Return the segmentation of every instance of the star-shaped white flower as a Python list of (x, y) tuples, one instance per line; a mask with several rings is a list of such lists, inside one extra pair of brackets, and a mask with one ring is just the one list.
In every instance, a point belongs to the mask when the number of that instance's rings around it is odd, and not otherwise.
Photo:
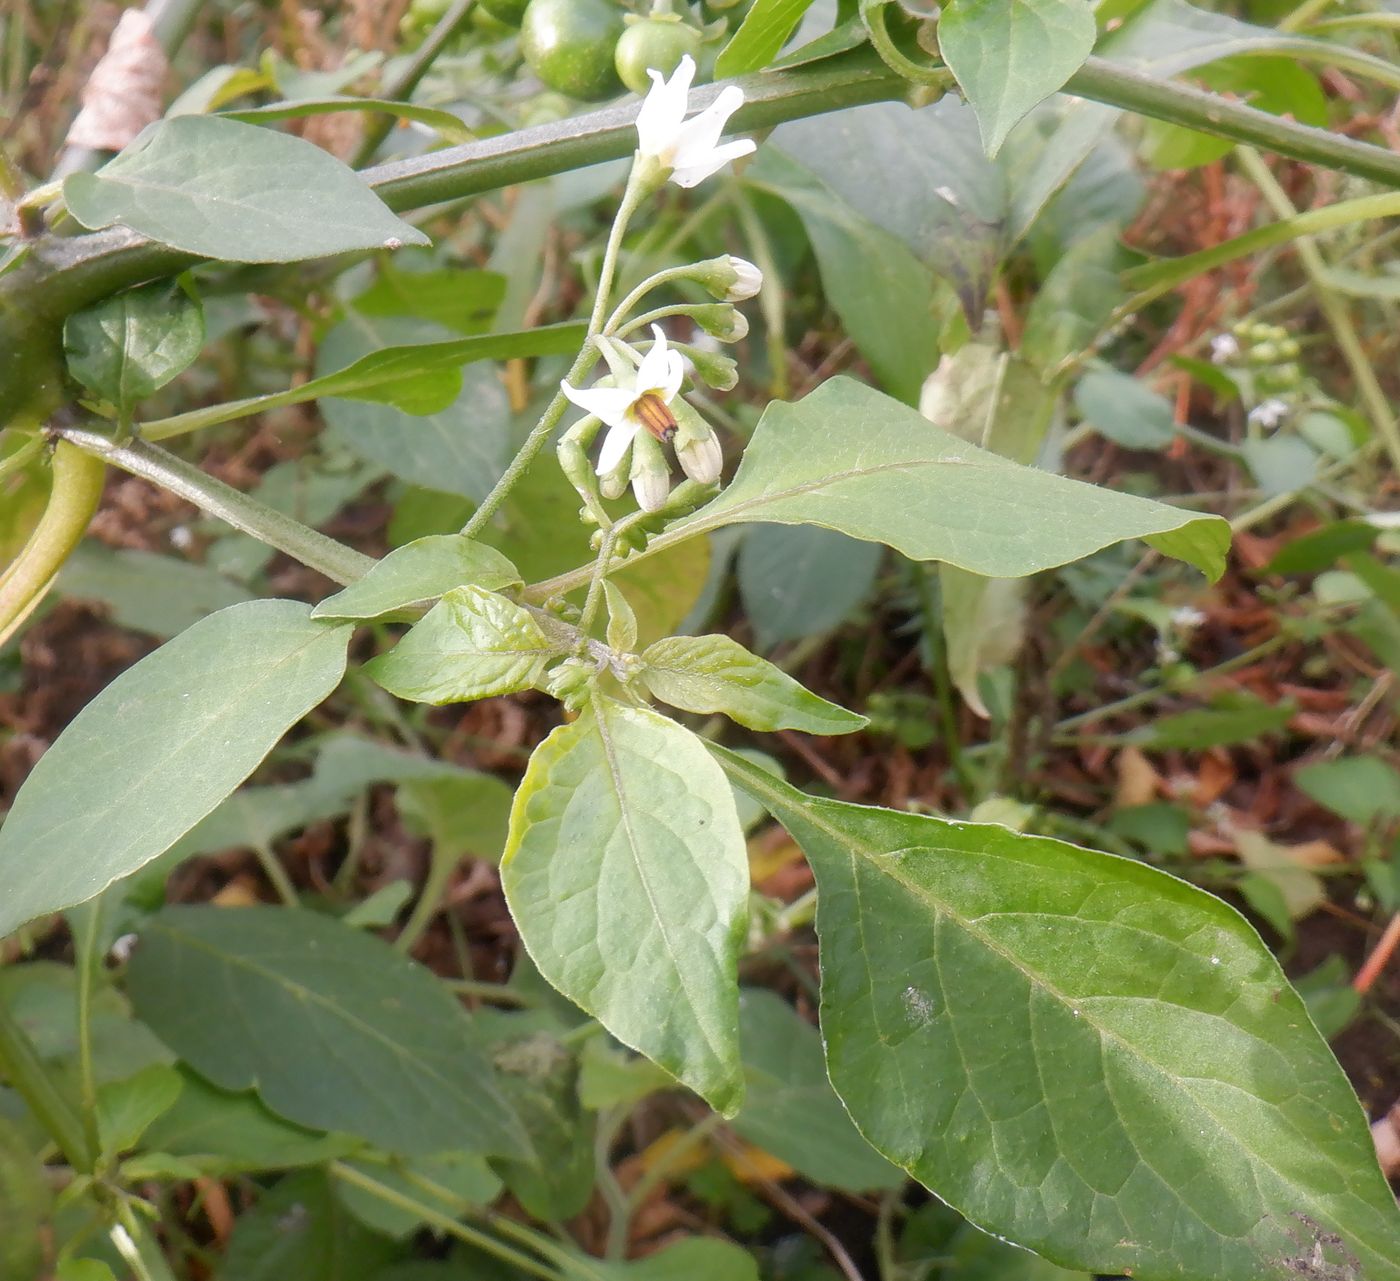
[(683, 188), (692, 188), (730, 161), (755, 151), (756, 143), (747, 139), (719, 144), (720, 136), (729, 117), (744, 103), (743, 90), (731, 85), (723, 89), (713, 103), (687, 122), (688, 94), (697, 67), (692, 57), (684, 56), (668, 82), (656, 69), (647, 71), (653, 82), (636, 120), (640, 153), (670, 171), (670, 180)]
[(670, 348), (659, 326), (652, 325), (654, 344), (644, 355), (630, 385), (576, 389), (565, 381), (561, 385), (566, 397), (574, 404), (599, 418), (609, 428), (598, 459), (597, 470), (600, 475), (615, 471), (639, 430), (647, 429), (659, 439), (669, 439), (675, 430), (675, 420), (668, 407), (679, 392), (684, 376), (684, 362), (680, 353)]

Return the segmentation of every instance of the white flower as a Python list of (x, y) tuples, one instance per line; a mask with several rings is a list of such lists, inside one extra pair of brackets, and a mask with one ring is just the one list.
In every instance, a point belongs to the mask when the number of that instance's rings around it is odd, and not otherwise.
[(1232, 334), (1222, 333), (1213, 337), (1210, 343), (1211, 359), (1213, 363), (1219, 365), (1227, 363), (1237, 357), (1240, 353), (1240, 346), (1237, 340)]
[(1182, 631), (1192, 631), (1203, 625), (1207, 620), (1207, 615), (1199, 609), (1189, 606), (1179, 606), (1171, 611), (1169, 617), (1173, 626)]
[(753, 152), (757, 145), (751, 140), (740, 140), (719, 145), (719, 138), (729, 117), (742, 105), (745, 96), (737, 86), (726, 86), (711, 105), (686, 122), (689, 90), (697, 67), (693, 59), (686, 54), (668, 82), (656, 69), (647, 71), (653, 82), (636, 120), (640, 154), (669, 171), (669, 179), (683, 188), (692, 188), (730, 161)]
[(1247, 417), (1249, 422), (1268, 429), (1276, 427), (1289, 413), (1289, 403), (1276, 397), (1264, 401), (1250, 410)]
[[(627, 385), (580, 390), (563, 381), (561, 388), (573, 404), (598, 417), (609, 428), (596, 465), (597, 474), (615, 486), (624, 456), (640, 432), (660, 440), (669, 440), (676, 432), (676, 422), (669, 406), (679, 392), (684, 376), (684, 362), (680, 353), (670, 348), (660, 327), (653, 325), (654, 342)], [(641, 454), (637, 451), (631, 478), (639, 501), (644, 507), (642, 488), (656, 489), (654, 462), (660, 451), (647, 451), (648, 479), (639, 484), (636, 463)]]

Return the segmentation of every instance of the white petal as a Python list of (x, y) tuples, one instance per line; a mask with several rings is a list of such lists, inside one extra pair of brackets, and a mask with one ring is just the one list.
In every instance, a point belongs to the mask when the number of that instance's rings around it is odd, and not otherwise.
[(693, 163), (687, 156), (708, 152), (714, 148), (730, 116), (742, 105), (744, 98), (743, 91), (733, 84), (725, 87), (711, 105), (686, 122), (677, 133), (675, 144), (675, 160), (677, 165)]
[(637, 396), (634, 390), (619, 388), (607, 388), (575, 389), (565, 381), (560, 385), (568, 399), (575, 405), (596, 416), (612, 428), (629, 423), (628, 413)]
[(600, 452), (596, 469), (599, 475), (612, 472), (618, 465), (637, 432), (639, 425), (630, 419), (622, 423), (611, 426), (605, 438)]
[(676, 163), (670, 180), (678, 186), (691, 189), (722, 168), (730, 161), (751, 153), (757, 148), (752, 140), (745, 139), (724, 144), (685, 164)]
[(696, 69), (692, 58), (686, 54), (668, 82), (656, 69), (647, 70), (652, 82), (637, 118), (639, 148), (644, 154), (661, 157), (673, 148), (687, 110), (689, 89)]
[(660, 391), (666, 386), (670, 364), (668, 357), (673, 354), (668, 347), (664, 332), (656, 325), (652, 325), (654, 341), (650, 349), (644, 354), (636, 376), (636, 385), (638, 392), (651, 392)]
[(667, 351), (667, 368), (664, 382), (659, 391), (663, 400), (669, 404), (679, 392), (686, 373), (686, 360), (680, 352), (673, 349)]
[(670, 491), (670, 478), (666, 473), (647, 470), (632, 476), (632, 488), (639, 506), (643, 511), (652, 512), (659, 510), (665, 503)]
[(697, 482), (711, 484), (719, 480), (723, 470), (723, 453), (719, 440), (712, 433), (703, 439), (690, 441), (677, 450), (677, 459), (686, 475)]

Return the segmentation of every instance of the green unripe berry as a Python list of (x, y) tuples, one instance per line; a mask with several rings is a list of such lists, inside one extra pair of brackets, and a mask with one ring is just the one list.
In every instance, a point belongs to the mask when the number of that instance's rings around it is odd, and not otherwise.
[(676, 17), (656, 16), (630, 24), (617, 42), (614, 59), (615, 70), (625, 85), (636, 93), (645, 94), (650, 87), (649, 68), (669, 77), (686, 55), (697, 57), (701, 44), (701, 33)]

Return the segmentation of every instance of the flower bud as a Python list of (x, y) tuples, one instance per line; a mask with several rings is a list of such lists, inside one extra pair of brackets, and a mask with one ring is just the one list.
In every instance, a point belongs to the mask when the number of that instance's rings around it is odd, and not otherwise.
[(639, 432), (633, 441), (633, 459), (630, 476), (633, 492), (639, 506), (643, 511), (654, 512), (664, 505), (670, 489), (670, 478), (668, 466), (658, 443), (647, 433)]
[(677, 458), (684, 473), (691, 479), (703, 484), (713, 484), (719, 481), (723, 467), (723, 450), (717, 438), (711, 431), (705, 438), (689, 440), (676, 448)]
[(747, 318), (729, 303), (717, 304), (703, 304), (691, 309), (691, 318), (706, 333), (723, 343), (734, 343), (742, 340), (750, 332)]
[(729, 391), (738, 384), (737, 362), (726, 356), (710, 352), (694, 344), (675, 343), (671, 346), (682, 353), (691, 363), (697, 377), (711, 387), (720, 391)]
[(752, 263), (736, 256), (726, 254), (694, 264), (686, 273), (709, 291), (713, 297), (727, 303), (744, 301), (753, 297), (759, 292), (763, 282), (762, 271)]

